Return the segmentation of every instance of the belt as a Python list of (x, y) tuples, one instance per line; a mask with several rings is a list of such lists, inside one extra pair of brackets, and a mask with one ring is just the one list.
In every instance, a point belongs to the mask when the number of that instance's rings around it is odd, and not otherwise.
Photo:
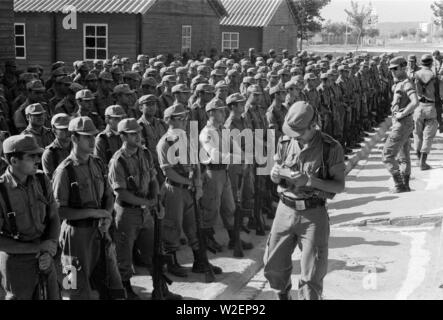
[(71, 226), (73, 227), (82, 228), (94, 227), (98, 227), (99, 223), (99, 219), (95, 218), (85, 218), (87, 219), (75, 220), (66, 220), (66, 223)]
[(421, 98), (420, 98), (419, 102), (424, 103), (435, 103), (435, 101), (432, 101), (427, 99), (423, 97)]
[(280, 200), (281, 200), (283, 204), (298, 211), (304, 211), (309, 209), (313, 209), (319, 207), (324, 207), (326, 204), (326, 200), (318, 198), (302, 199), (292, 199), (281, 194), (280, 196)]
[(206, 165), (207, 169), (213, 171), (224, 171), (222, 170), (226, 171), (227, 169), (227, 165), (225, 164), (210, 164)]
[(141, 209), (143, 208), (139, 205), (133, 205), (126, 202), (120, 201), (116, 201), (117, 204), (123, 208), (136, 209)]
[(184, 189), (189, 189), (191, 186), (190, 185), (178, 183), (170, 180), (171, 179), (166, 178), (166, 183), (167, 183), (172, 186)]

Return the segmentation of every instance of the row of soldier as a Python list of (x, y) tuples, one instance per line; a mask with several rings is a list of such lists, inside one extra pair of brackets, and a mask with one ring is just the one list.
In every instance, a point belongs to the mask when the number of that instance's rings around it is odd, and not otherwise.
[[(200, 232), (211, 252), (224, 250), (214, 237), (217, 217), (221, 217), (230, 239), (229, 246), (236, 256), (242, 256), (242, 250), (252, 249), (252, 244), (240, 240), (239, 229), (243, 229), (243, 215), (249, 212), (249, 228), (266, 229), (259, 215), (250, 214), (256, 208), (272, 217), (274, 210), (271, 205), (277, 196), (269, 178), (253, 174), (258, 165), (227, 165), (234, 155), (223, 154), (212, 138), (223, 127), (230, 129), (273, 129), (277, 138), (282, 137), (282, 126), (287, 111), (296, 101), (307, 101), (319, 111), (318, 125), (349, 149), (355, 146), (364, 129), (368, 130), (385, 116), (391, 78), (385, 72), (387, 55), (370, 59), (369, 55), (339, 57), (334, 62), (328, 54), (323, 59), (303, 52), (292, 59), (277, 57), (265, 61), (259, 57), (237, 63), (231, 60), (189, 62), (184, 66), (177, 60), (166, 67), (162, 56), (150, 60), (148, 65), (142, 55), (130, 72), (117, 56), (111, 64), (94, 61), (94, 69), (89, 70), (86, 62), (76, 62), (74, 74), (69, 74), (61, 61), (54, 64), (50, 79), (43, 84), (41, 69), (30, 69), (11, 81), (14, 63), (7, 63), (2, 88), (2, 130), (15, 135), (5, 140), (2, 185), (6, 185), (6, 193), (2, 193), (2, 252), (9, 252), (15, 244), (40, 242), (50, 215), (52, 237), (19, 253), (38, 254), (42, 265), (48, 264), (48, 255), (53, 258), (61, 245), (61, 264), (66, 273), (73, 267), (77, 270), (77, 290), (67, 290), (71, 298), (91, 298), (91, 283), (103, 298), (137, 297), (131, 288), (132, 264), (134, 259), (152, 271), (153, 218), (150, 214), (152, 208), (164, 207), (162, 239), (166, 253), (173, 258), (167, 262), (168, 272), (176, 276), (187, 277), (187, 270), (180, 265), (177, 256), (183, 231), (194, 254), (193, 272), (203, 273), (222, 274), (220, 267), (209, 264), (201, 252)], [(186, 163), (171, 164), (167, 156), (169, 148), (179, 139), (175, 130), (189, 131), (189, 120), (197, 121), (200, 143), (211, 157), (197, 166)], [(38, 274), (35, 264), (29, 264), (30, 256), (14, 261), (6, 254), (1, 258), (15, 266), (28, 267), (29, 276), (15, 288), (16, 274), (2, 270), (2, 284), (8, 295), (14, 298), (31, 298), (34, 292), (31, 285)], [(41, 164), (47, 180), (42, 184), (35, 178), (35, 168), (40, 167), (39, 152), (43, 152)], [(111, 246), (107, 246), (106, 272), (104, 272), (101, 250), (104, 242), (116, 245), (115, 256)], [(200, 226), (193, 223), (196, 198), (203, 214)], [(165, 298), (175, 299), (180, 297), (168, 291), (166, 282), (162, 280), (160, 288)], [(44, 197), (46, 206), (36, 209), (32, 200)], [(22, 224), (20, 216), (30, 217), (40, 223), (29, 227), (29, 218)], [(106, 242), (110, 225), (114, 229), (113, 240)], [(61, 236), (56, 235), (57, 223), (59, 232), (62, 220)], [(12, 239), (5, 250), (3, 242)], [(14, 185), (23, 185), (23, 189), (13, 189)], [(28, 204), (13, 199), (19, 199), (28, 199)], [(245, 151), (245, 145), (240, 145), (240, 153)], [(273, 198), (266, 189), (271, 186)], [(103, 280), (103, 273), (107, 274), (105, 286)]]

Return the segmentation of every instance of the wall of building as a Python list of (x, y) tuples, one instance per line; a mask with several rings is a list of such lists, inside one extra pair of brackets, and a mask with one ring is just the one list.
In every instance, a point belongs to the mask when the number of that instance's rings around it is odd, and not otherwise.
[(297, 29), (294, 21), (286, 1), (282, 0), (280, 5), (271, 21), (268, 26), (263, 28), (263, 49), (266, 53), (270, 48), (280, 51), (284, 49), (288, 49), (291, 53), (296, 52), (297, 46), (296, 33)]
[[(224, 32), (239, 32), (239, 51), (247, 53), (250, 48), (255, 48), (257, 52), (261, 52), (263, 49), (263, 43), (262, 28), (250, 27), (223, 26), (221, 26), (221, 30), (220, 35)], [(221, 47), (221, 42), (220, 45)]]
[(4, 61), (12, 59), (15, 57), (14, 40), (14, 30), (13, 23), (14, 19), (13, 4), (13, 0), (1, 0), (0, 3), (0, 66)]
[(208, 55), (212, 47), (220, 51), (221, 45), (221, 38), (219, 22), (219, 18), (207, 0), (159, 0), (143, 17), (143, 53), (151, 55), (165, 53), (181, 53), (182, 35), (182, 25), (192, 25), (192, 46), (191, 51), (196, 53), (201, 49), (205, 50)]

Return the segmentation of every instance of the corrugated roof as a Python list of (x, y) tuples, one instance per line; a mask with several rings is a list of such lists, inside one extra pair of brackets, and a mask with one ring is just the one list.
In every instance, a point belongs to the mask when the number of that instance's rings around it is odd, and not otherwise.
[(147, 12), (157, 0), (14, 0), (14, 12), (61, 12), (65, 6), (72, 5), (76, 7), (77, 12), (86, 13), (112, 13), (143, 14)]
[(221, 25), (226, 26), (262, 27), (264, 27), (268, 25), (272, 19), (282, 1), (283, 0), (221, 0), (222, 3), (226, 10), (228, 15), (221, 20)]

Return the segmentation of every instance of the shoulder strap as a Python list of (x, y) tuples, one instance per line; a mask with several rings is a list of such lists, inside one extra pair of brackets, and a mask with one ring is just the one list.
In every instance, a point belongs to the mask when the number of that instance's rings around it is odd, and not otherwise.
[(124, 170), (128, 185), (128, 191), (135, 192), (137, 192), (138, 187), (137, 186), (134, 179), (134, 176), (131, 175), (130, 172), (128, 165), (124, 157), (120, 156), (118, 159), (118, 163), (122, 166), (123, 170)]
[[(19, 234), (16, 222), (16, 217), (15, 212), (13, 212), (10, 201), (6, 186), (4, 182), (0, 183), (0, 193), (5, 203), (6, 209), (6, 216), (11, 229), (11, 233), (6, 235), (10, 237), (11, 237), (16, 240), (20, 239), (20, 234)], [(0, 233), (2, 233), (3, 235), (3, 231), (0, 231)]]
[(112, 151), (110, 149), (110, 145), (108, 137), (106, 134), (103, 134), (100, 136), (103, 140), (105, 145), (106, 155), (107, 159), (105, 160), (109, 161), (112, 157)]
[(58, 161), (60, 160), (59, 157), (57, 150), (57, 148), (53, 147), (48, 148), (51, 150), (52, 154), (52, 159), (54, 170), (55, 170), (60, 162)]
[(78, 209), (82, 208), (82, 203), (80, 195), (79, 184), (78, 186), (77, 176), (72, 162), (70, 160), (68, 164), (66, 167), (65, 167), (67, 171), (70, 187), (69, 192), (69, 207), (74, 208), (78, 208)]

